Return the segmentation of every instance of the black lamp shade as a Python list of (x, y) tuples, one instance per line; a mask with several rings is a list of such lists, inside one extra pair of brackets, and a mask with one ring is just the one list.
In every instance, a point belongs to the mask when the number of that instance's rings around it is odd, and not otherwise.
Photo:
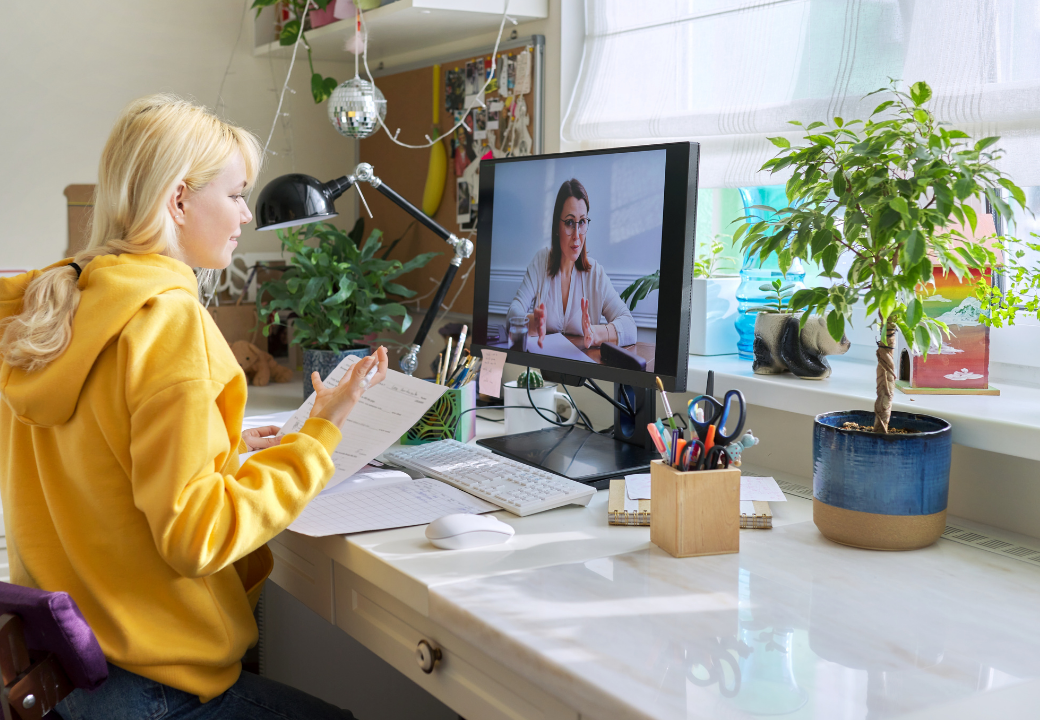
[(344, 192), (339, 187), (331, 188), (327, 185), (308, 175), (296, 173), (279, 176), (266, 185), (261, 192), (257, 202), (255, 215), (258, 230), (271, 230), (315, 222), (332, 218), (338, 214), (334, 205), (334, 199)]

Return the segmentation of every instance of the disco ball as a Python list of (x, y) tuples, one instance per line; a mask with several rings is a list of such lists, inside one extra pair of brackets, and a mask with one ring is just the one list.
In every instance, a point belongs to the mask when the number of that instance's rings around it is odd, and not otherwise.
[(386, 113), (386, 100), (382, 93), (373, 83), (356, 76), (340, 84), (332, 93), (327, 103), (329, 119), (338, 132), (347, 137), (362, 139), (370, 136), (378, 130), (380, 124)]

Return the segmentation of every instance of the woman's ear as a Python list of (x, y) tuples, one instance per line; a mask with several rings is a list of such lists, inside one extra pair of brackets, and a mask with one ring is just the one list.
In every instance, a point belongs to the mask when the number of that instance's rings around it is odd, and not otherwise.
[(172, 218), (177, 225), (182, 226), (185, 224), (185, 216), (184, 205), (185, 197), (188, 191), (186, 184), (181, 180), (176, 186), (170, 196), (168, 202), (168, 208)]

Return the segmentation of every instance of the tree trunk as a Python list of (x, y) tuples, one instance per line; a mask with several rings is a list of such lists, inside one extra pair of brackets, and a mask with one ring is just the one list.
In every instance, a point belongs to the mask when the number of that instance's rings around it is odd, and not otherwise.
[(891, 414), (892, 400), (895, 388), (894, 348), (896, 333), (896, 324), (889, 319), (884, 326), (883, 340), (879, 342), (876, 354), (877, 359), (876, 380), (875, 422), (873, 430), (878, 433), (888, 433)]

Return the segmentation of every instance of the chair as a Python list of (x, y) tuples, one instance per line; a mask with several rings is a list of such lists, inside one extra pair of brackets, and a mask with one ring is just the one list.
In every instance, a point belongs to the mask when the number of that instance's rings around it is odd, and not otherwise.
[(3, 720), (35, 720), (47, 714), (65, 697), (77, 688), (92, 690), (100, 686), (108, 676), (107, 662), (93, 633), (73, 599), (65, 592), (49, 592), (0, 582), (0, 670), (3, 686), (0, 692)]

